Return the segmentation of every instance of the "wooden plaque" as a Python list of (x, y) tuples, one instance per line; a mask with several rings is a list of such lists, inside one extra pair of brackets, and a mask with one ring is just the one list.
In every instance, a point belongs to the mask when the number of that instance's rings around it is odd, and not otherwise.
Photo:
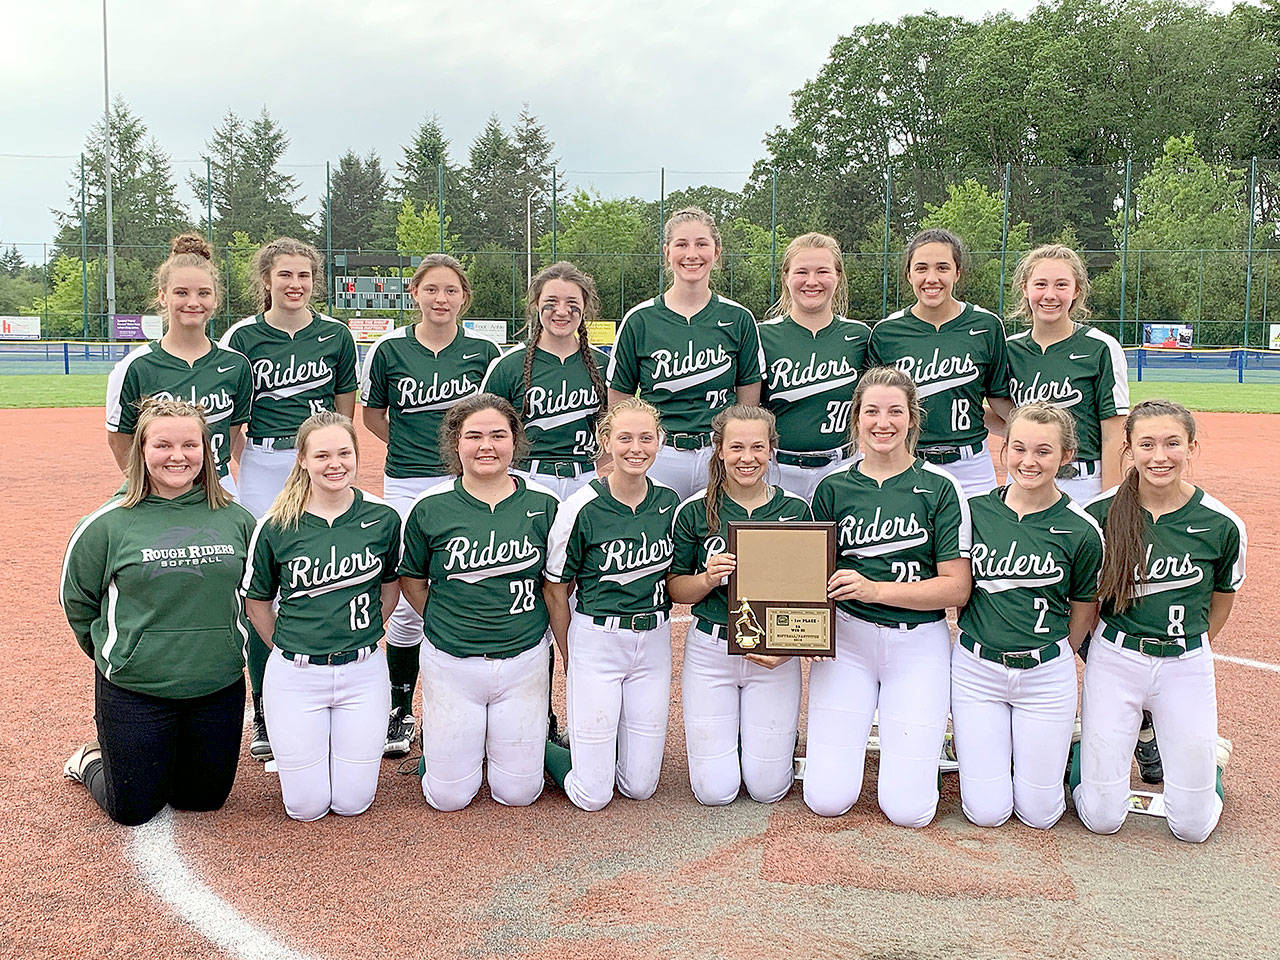
[(835, 568), (836, 547), (835, 524), (827, 522), (729, 522), (727, 551), (736, 556), (736, 567), (728, 579), (728, 653), (740, 655), (754, 653), (775, 656), (835, 656), (835, 602), (827, 597), (827, 583)]

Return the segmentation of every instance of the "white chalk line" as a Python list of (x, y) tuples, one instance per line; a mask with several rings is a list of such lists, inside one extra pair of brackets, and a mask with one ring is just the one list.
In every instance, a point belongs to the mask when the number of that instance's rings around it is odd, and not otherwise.
[[(312, 956), (289, 948), (243, 916), (192, 873), (185, 863), (175, 841), (172, 811), (167, 807), (148, 824), (136, 828), (127, 853), (147, 886), (199, 933), (229, 954), (242, 960), (316, 960)], [(1280, 665), (1216, 653), (1213, 658), (1232, 664), (1280, 674)], [(686, 623), (692, 620), (690, 615), (671, 617), (671, 623)]]
[(292, 949), (279, 942), (268, 932), (250, 921), (213, 891), (188, 868), (175, 842), (172, 810), (167, 807), (149, 823), (136, 828), (127, 853), (146, 885), (200, 934), (229, 954), (242, 960), (315, 960), (312, 956)]

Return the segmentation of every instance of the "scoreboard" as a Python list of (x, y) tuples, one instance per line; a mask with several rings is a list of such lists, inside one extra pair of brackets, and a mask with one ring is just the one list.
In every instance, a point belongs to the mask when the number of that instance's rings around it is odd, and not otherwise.
[(335, 280), (334, 306), (341, 309), (362, 310), (417, 310), (417, 305), (408, 292), (409, 278), (393, 276), (367, 276), (363, 277), (337, 276)]

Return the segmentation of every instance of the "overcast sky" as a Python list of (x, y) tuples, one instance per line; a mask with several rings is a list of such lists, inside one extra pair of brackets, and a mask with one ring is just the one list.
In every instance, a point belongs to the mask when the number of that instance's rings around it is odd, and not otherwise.
[[(184, 184), (213, 128), (228, 110), (250, 119), (265, 105), (292, 138), (286, 161), (303, 183), (307, 210), (315, 210), (324, 184), (324, 164), (348, 150), (376, 150), (390, 170), (422, 116), (437, 113), (459, 162), (491, 112), (509, 126), (524, 103), (546, 124), (569, 182), (608, 194), (658, 195), (658, 168), (666, 166), (668, 190), (698, 182), (740, 188), (769, 130), (788, 121), (791, 93), (819, 71), (837, 37), (870, 20), (894, 20), (921, 7), (898, 0), (788, 0), (562, 0), (549, 4), (517, 0), (473, 0), (427, 4), (402, 0), (218, 0), (109, 0), (110, 92), (125, 98), (172, 160), (184, 202), (195, 203)], [(75, 159), (103, 107), (101, 4), (95, 0), (21, 0), (6, 9), (0, 52), (0, 242), (42, 243), (54, 235), (51, 207), (64, 207)], [(1031, 0), (939, 0), (934, 9), (974, 17), (1001, 8), (1022, 16)], [(39, 246), (23, 249), (29, 260), (38, 258)]]

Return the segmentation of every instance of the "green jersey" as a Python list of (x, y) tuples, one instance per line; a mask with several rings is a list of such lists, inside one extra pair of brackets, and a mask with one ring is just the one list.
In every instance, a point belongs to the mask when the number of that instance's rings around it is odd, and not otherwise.
[[(803, 521), (813, 519), (809, 506), (803, 499), (776, 486), (769, 502), (749, 513), (728, 495), (721, 494), (718, 510), (720, 528), (713, 534), (708, 531), (703, 489), (678, 506), (673, 528), (674, 554), (670, 571), (671, 575), (695, 575), (706, 571), (709, 556), (727, 552), (728, 522)], [(692, 607), (692, 614), (705, 622), (727, 627), (728, 621), (727, 583), (717, 586)]]
[[(523, 380), (526, 346), (519, 346), (501, 355), (488, 369), (481, 389), (509, 400), (522, 416), (532, 459), (589, 463), (599, 456), (595, 436), (596, 419), (603, 398), (599, 397), (580, 353), (575, 352), (563, 360), (546, 350), (535, 347), (527, 397)], [(610, 361), (604, 353), (593, 348), (590, 352), (598, 370), (603, 373)], [(526, 398), (528, 402), (527, 414), (523, 412)]]
[(211, 434), (211, 444), (220, 478), (229, 474), (231, 429), (250, 421), (253, 395), (253, 386), (249, 361), (237, 351), (214, 343), (208, 353), (191, 363), (166, 352), (158, 340), (137, 347), (115, 365), (108, 379), (106, 395), (106, 426), (108, 431), (133, 435), (141, 402), (150, 396), (181, 400), (201, 405)]
[[(1145, 511), (1144, 550), (1146, 571), (1134, 569), (1135, 601), (1124, 613), (1117, 613), (1109, 601), (1102, 604), (1101, 617), (1118, 629), (1135, 636), (1168, 641), (1207, 635), (1212, 593), (1234, 593), (1244, 581), (1247, 538), (1243, 521), (1222, 503), (1197, 487), (1188, 502), (1178, 509), (1155, 520)], [(1085, 508), (1106, 532), (1106, 519), (1118, 488), (1112, 488), (1088, 503)]]
[(1067, 339), (1042, 349), (1032, 338), (1029, 330), (1010, 336), (1007, 341), (1010, 395), (1016, 407), (1031, 402), (1045, 402), (1069, 411), (1076, 422), (1079, 446), (1077, 460), (1094, 461), (1101, 459), (1101, 422), (1111, 417), (1129, 414), (1129, 390), (1126, 358), (1122, 348), (1114, 338), (1091, 326), (1081, 326)]
[(132, 508), (122, 508), (123, 495), (115, 497), (79, 523), (72, 534), (62, 566), (60, 601), (76, 639), (106, 679), (124, 688), (157, 697), (183, 699), (201, 696), (229, 687), (243, 674), (247, 626), (243, 618), (238, 588), (245, 566), (254, 519), (236, 502), (216, 510), (209, 507), (205, 488), (199, 483), (187, 493), (170, 500), (151, 495)]
[(343, 323), (316, 313), (307, 325), (292, 335), (269, 324), (262, 314), (241, 320), (228, 329), (219, 343), (245, 355), (251, 363), (254, 392), (253, 408), (247, 435), (253, 439), (294, 436), (303, 421), (314, 413), (335, 409), (334, 397), (357, 390), (357, 353), (351, 333)]
[(988, 436), (983, 421), (983, 397), (1009, 397), (1006, 337), (999, 317), (972, 304), (965, 304), (961, 313), (938, 328), (916, 317), (908, 307), (879, 321), (872, 330), (867, 355), (868, 366), (889, 365), (907, 373), (917, 385), (924, 416), (919, 445), (980, 445)]
[(450, 472), (441, 459), (438, 447), (439, 431), (447, 410), (458, 400), (480, 392), (485, 370), (500, 351), (491, 341), (469, 334), (460, 328), (451, 342), (437, 353), (421, 344), (412, 325), (399, 328), (377, 340), (366, 357), (361, 380), (361, 403), (367, 407), (389, 411), (389, 438), (385, 470), (387, 477), (400, 478), (440, 476)]
[[(970, 557), (971, 529), (968, 505), (959, 482), (942, 469), (917, 459), (904, 471), (880, 483), (860, 472), (861, 459), (826, 474), (818, 483), (813, 499), (814, 519), (837, 523), (837, 569), (853, 569), (870, 580), (884, 582), (911, 582), (935, 578), (940, 562)], [(931, 623), (944, 618), (944, 610), (919, 611), (843, 599), (838, 605), (852, 616), (881, 625)]]
[(400, 574), (430, 582), (424, 615), (424, 637), (439, 649), (455, 657), (482, 656), (502, 658), (516, 655), (539, 644), (549, 624), (541, 583), (546, 562), (548, 536), (557, 511), (557, 496), (542, 486), (514, 475), (515, 492), (493, 507), (467, 494), (460, 478), (434, 487), (417, 497), (406, 521)]
[(775, 414), (779, 436), (779, 449), (794, 453), (828, 451), (844, 446), (848, 440), (851, 399), (859, 374), (865, 367), (870, 328), (860, 321), (839, 317), (815, 334), (790, 318), (785, 316), (759, 324), (759, 331), (765, 357), (766, 371), (761, 403)]
[(559, 583), (577, 581), (577, 611), (590, 616), (628, 616), (671, 610), (664, 579), (673, 557), (672, 524), (679, 497), (672, 489), (649, 479), (647, 496), (635, 510), (612, 497), (606, 479), (595, 479), (562, 502), (549, 538), (546, 580)]
[(1103, 548), (1101, 531), (1096, 521), (1064, 493), (1052, 507), (1020, 517), (1004, 503), (1008, 487), (997, 487), (988, 493), (969, 499), (973, 540), (971, 550), (973, 588), (969, 601), (959, 614), (959, 629), (986, 648), (1000, 653), (1032, 650), (1067, 637), (1071, 602), (1094, 602)]
[(667, 435), (678, 433), (708, 434), (714, 414), (736, 402), (735, 388), (763, 381), (764, 359), (757, 328), (751, 312), (736, 302), (713, 294), (708, 305), (689, 319), (669, 309), (661, 296), (639, 303), (624, 316), (617, 333), (606, 376), (608, 387), (626, 394), (637, 394), (659, 409)]
[(265, 517), (257, 523), (243, 586), (248, 598), (269, 602), (279, 596), (279, 607), (272, 644), (295, 654), (318, 655), (350, 651), (374, 644), (383, 636), (382, 585), (396, 580), (400, 541), (400, 518), (394, 509), (382, 500), (355, 488), (353, 503), (345, 513), (331, 522), (304, 511), (296, 529), (285, 529)]

